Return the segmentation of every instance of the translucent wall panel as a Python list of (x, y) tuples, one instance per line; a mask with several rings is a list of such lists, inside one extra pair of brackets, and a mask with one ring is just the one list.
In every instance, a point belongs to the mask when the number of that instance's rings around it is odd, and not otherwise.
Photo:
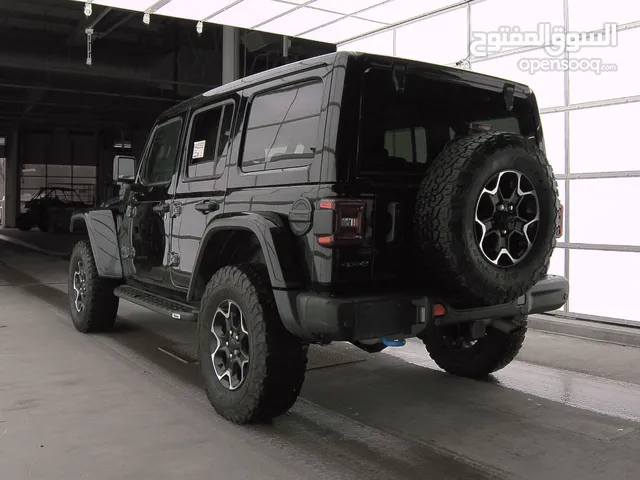
[(551, 164), (556, 175), (565, 174), (565, 159), (566, 155), (565, 146), (565, 112), (551, 113), (541, 115), (545, 144), (547, 156)]
[(96, 172), (96, 166), (79, 166), (77, 165), (73, 167), (73, 174), (74, 180), (80, 178), (95, 178), (97, 173)]
[[(607, 179), (571, 180), (569, 229), (572, 243), (589, 243), (619, 245), (635, 245), (640, 246), (640, 218), (637, 214), (637, 207), (640, 203), (640, 178), (614, 178)], [(640, 281), (636, 280), (636, 285), (640, 288)]]
[(551, 261), (548, 273), (552, 275), (556, 275), (565, 276), (565, 249), (563, 248), (557, 247), (552, 254)]
[[(371, 8), (384, 2), (386, 0), (347, 0), (349, 1), (341, 0), (315, 0), (311, 6), (315, 8), (348, 15), (356, 13), (356, 12)], [(308, 0), (300, 0), (300, 3), (306, 3)]]
[(564, 71), (538, 71), (532, 74), (530, 68), (537, 60), (556, 60), (547, 55), (543, 48), (531, 51), (476, 62), (472, 63), (472, 70), (509, 79), (526, 84), (534, 90), (540, 108), (559, 106), (564, 105)]
[(635, 151), (637, 141), (638, 119), (640, 119), (640, 103), (631, 103), (622, 105), (608, 106), (570, 111), (570, 168), (572, 173), (636, 170), (640, 170), (640, 159)]
[(311, 31), (299, 37), (316, 41), (337, 44), (364, 35), (380, 28), (381, 24), (364, 20), (354, 17), (346, 17), (335, 22)]
[(570, 250), (570, 279), (571, 283), (570, 304), (570, 310), (577, 313), (624, 319), (640, 322), (640, 311), (637, 300), (638, 296), (638, 280), (637, 273), (640, 269), (640, 253), (576, 250)]
[[(395, 23), (440, 9), (441, 8), (458, 3), (457, 0), (392, 0), (358, 14), (359, 17), (378, 22), (389, 23)], [(344, 0), (345, 5), (351, 2), (349, 0)]]
[(338, 50), (356, 51), (375, 54), (386, 55), (393, 55), (393, 44), (394, 40), (392, 31), (389, 31), (363, 38), (349, 43), (339, 45)]
[(71, 177), (71, 165), (47, 165), (47, 175), (57, 177)]
[(30, 176), (46, 176), (46, 165), (40, 164), (24, 164), (22, 167), (21, 174), (23, 177)]
[(450, 64), (466, 58), (468, 54), (467, 38), (468, 22), (467, 8), (460, 8), (396, 29), (396, 55), (399, 57), (441, 64)]
[[(547, 22), (553, 26), (562, 26), (564, 22), (563, 4), (562, 0), (539, 0), (535, 2), (528, 0), (488, 0), (471, 5), (471, 33), (484, 33), (499, 32), (500, 27), (519, 27), (521, 32), (537, 32), (540, 22)], [(518, 45), (504, 47), (504, 51), (518, 47)]]
[(572, 104), (636, 95), (640, 95), (640, 64), (637, 59), (637, 53), (640, 42), (640, 28), (618, 32), (618, 45), (614, 47), (584, 47), (577, 52), (571, 54), (571, 58), (582, 59), (592, 59), (593, 63), (612, 64), (617, 65), (617, 71), (603, 71), (599, 74), (592, 71), (570, 71), (570, 100)]
[(589, 31), (601, 29), (604, 22), (611, 22), (621, 24), (640, 21), (640, 2), (629, 0), (568, 0), (569, 16), (569, 29), (573, 31)]

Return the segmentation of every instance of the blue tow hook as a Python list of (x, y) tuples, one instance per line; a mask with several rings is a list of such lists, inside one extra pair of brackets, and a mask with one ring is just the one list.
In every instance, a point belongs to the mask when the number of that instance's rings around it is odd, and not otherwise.
[(388, 339), (384, 337), (381, 338), (382, 342), (385, 346), (390, 347), (400, 347), (405, 346), (406, 342), (406, 340), (405, 339), (393, 340)]

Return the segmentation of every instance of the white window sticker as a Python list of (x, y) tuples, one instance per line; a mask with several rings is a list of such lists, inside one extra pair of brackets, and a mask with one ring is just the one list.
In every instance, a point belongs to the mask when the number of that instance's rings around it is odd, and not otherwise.
[(192, 157), (194, 159), (199, 159), (204, 157), (206, 142), (205, 140), (201, 141), (194, 142), (194, 145)]

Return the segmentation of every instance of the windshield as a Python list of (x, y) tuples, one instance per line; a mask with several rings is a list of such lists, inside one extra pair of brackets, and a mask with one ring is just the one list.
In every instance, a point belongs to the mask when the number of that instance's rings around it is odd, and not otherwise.
[(452, 139), (469, 134), (471, 126), (479, 130), (495, 130), (526, 134), (533, 133), (525, 100), (516, 99), (513, 111), (507, 111), (502, 94), (483, 89), (427, 79), (415, 74), (408, 74), (404, 93), (396, 93), (393, 87), (390, 70), (372, 68), (365, 73), (363, 84), (360, 128), (359, 167), (360, 174), (381, 173), (410, 173), (423, 174), (428, 165)]

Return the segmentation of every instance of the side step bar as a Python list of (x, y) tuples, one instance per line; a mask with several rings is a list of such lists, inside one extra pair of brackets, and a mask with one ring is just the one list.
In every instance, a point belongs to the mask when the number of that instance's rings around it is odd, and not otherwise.
[(174, 319), (189, 322), (197, 322), (198, 310), (191, 305), (172, 300), (144, 291), (128, 285), (123, 285), (118, 287), (114, 290), (114, 294), (118, 297), (161, 314), (165, 315)]

